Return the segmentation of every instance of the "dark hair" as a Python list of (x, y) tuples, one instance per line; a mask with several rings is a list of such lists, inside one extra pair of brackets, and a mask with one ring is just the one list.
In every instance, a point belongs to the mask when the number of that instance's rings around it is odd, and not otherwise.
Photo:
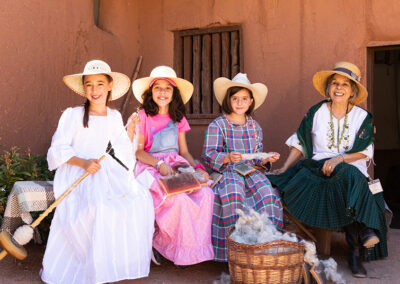
[[(185, 115), (185, 107), (179, 90), (177, 87), (173, 87), (173, 92), (172, 99), (169, 105), (168, 110), (169, 115), (171, 119), (175, 122), (180, 122)], [(143, 102), (140, 106), (140, 108), (145, 110), (146, 115), (153, 116), (157, 115), (159, 111), (159, 107), (154, 101), (152, 96), (152, 92), (153, 86), (146, 91), (142, 94), (142, 98)]]
[[(359, 91), (359, 89), (357, 85), (353, 80), (349, 79), (352, 90), (352, 95), (349, 99), (349, 101), (351, 104), (358, 95)], [(338, 73), (333, 73), (335, 74), (330, 75), (327, 80), (326, 82), (325, 91), (325, 97), (329, 100), (331, 100), (329, 93), (330, 84), (331, 84), (334, 78), (334, 76)], [(340, 75), (339, 73), (338, 75)]]
[(246, 115), (251, 115), (252, 111), (253, 112), (255, 105), (255, 101), (253, 96), (252, 91), (244, 87), (233, 86), (235, 87), (230, 87), (227, 91), (222, 103), (222, 108), (223, 112), (227, 114), (231, 114), (233, 111), (233, 107), (232, 109), (230, 98), (235, 94), (241, 90), (244, 89), (248, 91), (250, 95), (250, 98), (254, 100), (253, 101), (246, 112)]
[[(89, 114), (89, 110), (90, 102), (87, 98), (84, 104), (84, 109), (83, 124), (84, 128), (88, 128)], [(112, 91), (109, 91), (107, 96), (106, 105), (107, 106), (109, 106), (112, 96)], [(107, 74), (101, 74), (104, 75), (106, 77), (108, 82), (111, 83), (113, 80), (111, 76)], [(82, 84), (84, 84), (85, 76), (84, 74), (82, 77)]]

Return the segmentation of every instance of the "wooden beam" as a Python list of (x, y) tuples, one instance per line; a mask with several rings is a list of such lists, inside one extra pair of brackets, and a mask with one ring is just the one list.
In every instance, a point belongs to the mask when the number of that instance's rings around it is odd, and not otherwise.
[(231, 79), (231, 75), (230, 68), (231, 70), (230, 61), (230, 34), (227, 32), (223, 32), (221, 35), (221, 51), (222, 55), (221, 64), (221, 75), (224, 77)]
[(227, 32), (236, 31), (240, 29), (240, 25), (234, 25), (230, 26), (224, 26), (216, 27), (201, 29), (192, 29), (176, 31), (175, 33), (179, 33), (180, 36), (189, 36), (200, 35), (216, 33)]
[(194, 92), (192, 98), (193, 110), (193, 114), (200, 113), (200, 106), (201, 102), (200, 98), (201, 92), (201, 36), (197, 35), (193, 37), (193, 78)]
[(202, 36), (202, 57), (201, 80), (201, 113), (211, 113), (212, 101), (212, 93), (211, 88), (212, 84), (211, 79), (211, 37), (208, 33)]
[(176, 72), (178, 77), (181, 77), (183, 73), (182, 67), (183, 68), (182, 64), (183, 56), (183, 40), (181, 36), (180, 37), (178, 33), (174, 33), (174, 50), (173, 67)]
[[(185, 36), (183, 39), (183, 78), (191, 82), (193, 82), (193, 73), (192, 75), (193, 69), (193, 52), (192, 37), (190, 36)], [(192, 113), (193, 111), (193, 99), (192, 99), (185, 105), (186, 109), (187, 114), (188, 113)]]
[[(221, 77), (221, 37), (219, 33), (216, 33), (212, 34), (212, 82), (214, 82), (217, 78)], [(212, 113), (216, 114), (220, 114), (221, 112), (220, 107), (218, 103), (214, 94), (213, 89), (212, 90)]]
[(240, 67), (239, 48), (239, 33), (236, 31), (234, 31), (230, 33), (231, 39), (231, 45), (230, 49), (231, 59), (231, 75), (232, 77), (239, 73), (240, 71)]

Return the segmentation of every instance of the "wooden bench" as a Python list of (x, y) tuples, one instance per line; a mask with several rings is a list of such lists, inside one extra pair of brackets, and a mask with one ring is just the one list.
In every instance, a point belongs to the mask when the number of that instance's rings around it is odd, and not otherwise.
[(331, 252), (331, 235), (332, 231), (326, 229), (307, 227), (305, 226), (294, 217), (288, 210), (285, 204), (283, 207), (284, 216), (285, 214), (300, 230), (303, 233), (309, 238), (313, 241), (315, 242), (316, 246), (317, 252), (325, 256), (330, 256)]

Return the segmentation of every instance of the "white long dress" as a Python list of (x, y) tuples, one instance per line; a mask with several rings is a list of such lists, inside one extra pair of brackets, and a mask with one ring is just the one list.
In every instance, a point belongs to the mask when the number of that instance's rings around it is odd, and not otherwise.
[(85, 172), (82, 168), (65, 163), (73, 156), (88, 159), (99, 159), (105, 152), (109, 140), (111, 140), (117, 156), (130, 170), (126, 170), (109, 155), (101, 163), (101, 168), (96, 174), (87, 176), (57, 207), (52, 223), (43, 262), (42, 280), (47, 283), (83, 283), (87, 284), (111, 282), (148, 276), (151, 258), (152, 238), (154, 230), (154, 211), (152, 198), (145, 184), (150, 185), (153, 180), (147, 172), (135, 179), (132, 171), (135, 161), (132, 145), (126, 132), (119, 112), (108, 108), (106, 116), (89, 116), (89, 128), (83, 128), (83, 107), (67, 108), (62, 115), (52, 141), (47, 157), (50, 170), (57, 169), (54, 181), (54, 192), (56, 199)]
[[(325, 102), (316, 112), (313, 119), (312, 135), (313, 147), (313, 155), (312, 159), (316, 160), (320, 160), (333, 157), (339, 154), (343, 154), (348, 150), (352, 148), (358, 131), (367, 115), (367, 112), (358, 106), (353, 106), (353, 107), (348, 114), (347, 127), (343, 133), (343, 137), (339, 146), (339, 151), (334, 145), (338, 145), (338, 134), (341, 138), (345, 119), (344, 117), (338, 121), (334, 116), (332, 120), (333, 124), (333, 134), (330, 125), (330, 111)], [(369, 176), (367, 170), (367, 162), (373, 158), (373, 145), (371, 145), (359, 153), (366, 155), (366, 158), (349, 163), (356, 167), (367, 177)], [(296, 133), (295, 133), (285, 142), (288, 146), (297, 148), (299, 150), (304, 153), (303, 147), (301, 145)]]

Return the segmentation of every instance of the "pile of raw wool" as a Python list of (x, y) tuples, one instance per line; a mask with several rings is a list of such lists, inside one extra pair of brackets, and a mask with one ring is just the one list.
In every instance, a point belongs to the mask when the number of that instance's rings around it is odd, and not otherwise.
[(222, 273), (218, 279), (213, 281), (213, 283), (211, 284), (229, 284), (231, 283), (230, 279), (230, 275), (225, 273), (226, 272), (222, 272)]
[(276, 228), (269, 219), (267, 213), (260, 214), (252, 209), (248, 215), (238, 208), (237, 212), (239, 217), (235, 225), (235, 229), (230, 236), (231, 239), (239, 243), (246, 244), (261, 244), (273, 241), (282, 240), (293, 242), (299, 242), (305, 245), (305, 250), (304, 261), (307, 263), (319, 273), (324, 273), (327, 279), (339, 284), (344, 284), (346, 283), (341, 274), (337, 273), (337, 264), (333, 258), (329, 258), (328, 260), (319, 260), (316, 254), (315, 243), (303, 240), (299, 241), (295, 234), (291, 233), (283, 233), (276, 229)]
[(300, 242), (303, 243), (305, 247), (305, 251), (304, 260), (311, 268), (321, 275), (324, 274), (326, 279), (338, 284), (346, 284), (346, 282), (341, 274), (337, 272), (337, 265), (336, 261), (332, 258), (325, 260), (319, 260), (316, 254), (316, 248), (314, 242), (311, 242), (303, 240)]
[(276, 228), (269, 219), (267, 213), (260, 214), (252, 209), (249, 215), (246, 215), (242, 210), (238, 209), (237, 212), (239, 217), (235, 225), (235, 229), (230, 236), (232, 240), (233, 240), (239, 243), (248, 244), (261, 244), (269, 242), (278, 240), (282, 240), (294, 242), (298, 242), (296, 235), (292, 233), (283, 233), (276, 229)]

